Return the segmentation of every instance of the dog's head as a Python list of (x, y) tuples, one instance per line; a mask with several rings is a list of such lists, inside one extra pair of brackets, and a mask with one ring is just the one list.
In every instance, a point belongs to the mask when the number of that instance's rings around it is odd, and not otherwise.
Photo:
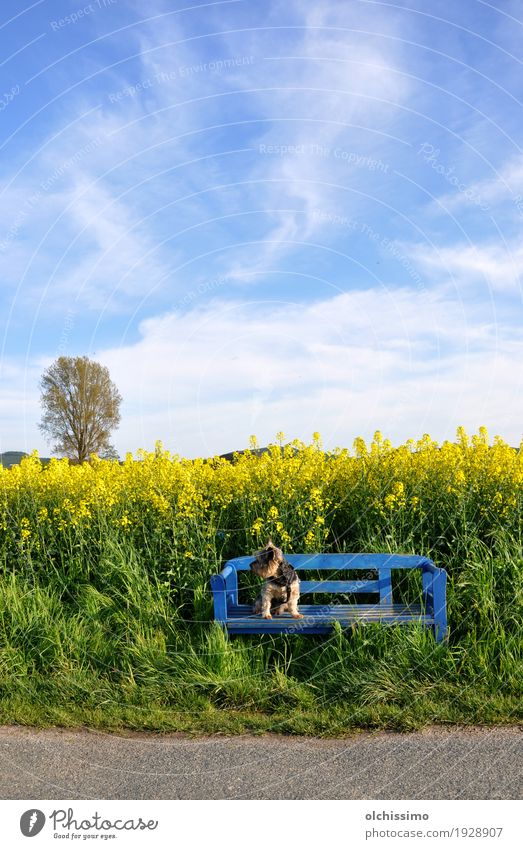
[(280, 565), (284, 559), (282, 551), (269, 539), (265, 547), (259, 551), (255, 553), (255, 560), (251, 562), (250, 569), (258, 576), (265, 579), (270, 578), (276, 575)]

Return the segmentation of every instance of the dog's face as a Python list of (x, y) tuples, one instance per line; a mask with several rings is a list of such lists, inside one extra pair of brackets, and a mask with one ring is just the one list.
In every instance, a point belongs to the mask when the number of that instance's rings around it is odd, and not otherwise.
[(253, 572), (260, 577), (265, 579), (270, 578), (276, 575), (279, 567), (283, 559), (283, 552), (269, 540), (263, 549), (255, 553), (255, 560), (251, 562), (250, 567)]

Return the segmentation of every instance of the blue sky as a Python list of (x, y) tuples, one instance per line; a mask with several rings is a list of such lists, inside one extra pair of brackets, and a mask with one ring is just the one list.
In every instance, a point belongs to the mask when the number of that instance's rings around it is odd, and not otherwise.
[(517, 445), (523, 436), (522, 325), (523, 214), (522, 3), (383, 1), (369, 0), (258, 2), (247, 0), (208, 3), (50, 0), (24, 3), (7, 0), (0, 10), (0, 236), (1, 404), (0, 450), (50, 450), (38, 430), (40, 373), (58, 356), (86, 354), (107, 365), (124, 398), (122, 422), (113, 442), (121, 453), (154, 446), (155, 439), (184, 456), (204, 456), (244, 447), (253, 433), (263, 445), (279, 432), (306, 440), (318, 430), (327, 446), (350, 446), (357, 435), (369, 438), (377, 428), (396, 442), (428, 432), (436, 439), (453, 438), (458, 424), (474, 432), (482, 424)]

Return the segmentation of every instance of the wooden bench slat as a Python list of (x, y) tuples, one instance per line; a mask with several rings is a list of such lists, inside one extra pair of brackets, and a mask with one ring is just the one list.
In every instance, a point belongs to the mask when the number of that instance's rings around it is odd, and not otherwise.
[(332, 630), (335, 621), (339, 622), (341, 627), (350, 627), (354, 625), (362, 625), (376, 623), (382, 625), (407, 625), (416, 622), (425, 626), (434, 624), (430, 618), (416, 617), (406, 617), (366, 619), (359, 617), (340, 619), (312, 617), (308, 620), (295, 620), (291, 618), (286, 620), (281, 617), (277, 617), (270, 620), (263, 620), (261, 627), (259, 622), (247, 619), (230, 620), (225, 624), (229, 633), (262, 633), (266, 632), (275, 633), (301, 632), (305, 634), (310, 633), (319, 633), (318, 628), (323, 633), (327, 633)]
[[(424, 613), (421, 604), (389, 604), (385, 605), (377, 604), (343, 604), (327, 605), (305, 604), (299, 603), (300, 612), (309, 615), (315, 615), (315, 612), (328, 613), (339, 611), (341, 613), (345, 613), (353, 611), (360, 611), (365, 614), (375, 612), (380, 615), (389, 613), (390, 614), (410, 613), (417, 614)], [(252, 605), (244, 604), (246, 605), (234, 605), (229, 608), (229, 617), (251, 615), (259, 617), (259, 614), (252, 614)], [(290, 614), (286, 613), (281, 616), (290, 616)]]
[(323, 592), (332, 593), (380, 593), (380, 580), (352, 581), (324, 580), (313, 581), (300, 579), (300, 591), (301, 595), (308, 593), (319, 593)]
[(340, 624), (367, 623), (375, 622), (402, 623), (418, 621), (425, 625), (434, 624), (434, 618), (423, 612), (421, 605), (413, 605), (407, 606), (396, 604), (394, 605), (339, 605), (322, 607), (318, 605), (300, 605), (300, 610), (304, 618), (299, 620), (293, 619), (291, 615), (287, 613), (276, 616), (269, 620), (263, 619), (260, 615), (253, 614), (250, 607), (242, 605), (232, 609), (226, 621), (227, 628), (232, 631), (242, 628), (249, 630), (278, 630), (283, 631), (290, 627), (294, 630), (302, 630), (306, 632), (319, 626), (330, 626), (337, 620)]
[[(285, 553), (285, 557), (296, 569), (315, 570), (372, 570), (400, 568), (405, 569), (423, 568), (428, 571), (437, 572), (437, 567), (427, 558), (416, 555), (407, 555), (376, 553), (367, 553), (299, 554)], [(244, 571), (249, 570), (253, 555), (246, 555), (229, 560), (227, 564), (237, 571)]]

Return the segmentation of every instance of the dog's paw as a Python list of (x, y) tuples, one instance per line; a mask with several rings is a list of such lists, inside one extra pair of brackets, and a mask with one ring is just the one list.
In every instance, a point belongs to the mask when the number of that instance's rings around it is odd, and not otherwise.
[(304, 618), (304, 615), (299, 613), (294, 613), (296, 614), (292, 614), (292, 618), (298, 619), (303, 618)]
[(263, 617), (265, 619), (271, 619), (273, 618), (271, 614), (269, 612), (268, 614), (264, 614)]

